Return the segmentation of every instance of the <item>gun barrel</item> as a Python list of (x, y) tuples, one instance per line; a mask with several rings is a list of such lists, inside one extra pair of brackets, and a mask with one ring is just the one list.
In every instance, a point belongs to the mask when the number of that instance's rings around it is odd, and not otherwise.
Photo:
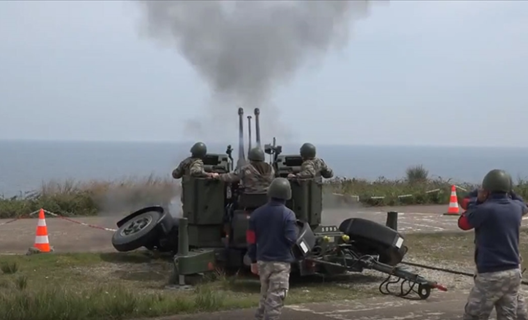
[(250, 115), (247, 116), (248, 122), (248, 158), (249, 156), (249, 151), (251, 150), (252, 146), (252, 129), (251, 122), (252, 116)]
[(260, 112), (259, 108), (255, 108), (254, 111), (255, 120), (256, 138), (256, 142), (258, 147), (261, 147), (260, 130), (260, 125), (259, 118)]
[(243, 108), (239, 108), (238, 110), (239, 120), (239, 157), (238, 162), (243, 161), (245, 161), (244, 142), (243, 129), (243, 115), (244, 113)]

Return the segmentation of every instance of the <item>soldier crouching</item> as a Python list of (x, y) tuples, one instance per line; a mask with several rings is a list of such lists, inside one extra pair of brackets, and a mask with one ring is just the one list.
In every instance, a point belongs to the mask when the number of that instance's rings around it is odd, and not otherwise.
[(294, 259), (291, 249), (296, 240), (295, 216), (294, 212), (285, 206), (285, 202), (291, 198), (292, 193), (289, 181), (284, 178), (277, 178), (272, 181), (267, 191), (269, 202), (252, 212), (247, 233), (248, 255), (251, 260), (251, 272), (260, 276), (261, 296), (258, 308), (255, 314), (255, 320), (279, 320), (289, 288), (289, 281), (291, 266)]

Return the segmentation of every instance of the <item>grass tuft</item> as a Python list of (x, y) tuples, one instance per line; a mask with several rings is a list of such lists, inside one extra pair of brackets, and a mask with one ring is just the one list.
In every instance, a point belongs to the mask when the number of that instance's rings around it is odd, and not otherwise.
[(13, 274), (17, 272), (19, 268), (18, 263), (16, 262), (3, 262), (0, 267), (1, 271), (5, 274)]

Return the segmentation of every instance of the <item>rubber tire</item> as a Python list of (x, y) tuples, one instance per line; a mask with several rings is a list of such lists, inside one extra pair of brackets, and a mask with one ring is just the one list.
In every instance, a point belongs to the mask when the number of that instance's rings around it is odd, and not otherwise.
[(339, 228), (339, 230), (349, 236), (351, 240), (354, 240), (356, 248), (364, 255), (379, 255), (379, 262), (394, 266), (401, 262), (404, 256), (407, 252), (407, 247), (403, 246), (401, 248), (397, 248), (394, 244), (395, 239), (398, 237), (405, 238), (396, 231), (386, 226), (370, 220), (358, 218), (351, 218), (342, 222)]
[(130, 236), (122, 236), (121, 233), (123, 229), (127, 227), (128, 221), (119, 228), (114, 234), (112, 238), (112, 244), (117, 251), (122, 252), (126, 252), (134, 250), (144, 246), (149, 246), (153, 243), (155, 243), (159, 231), (158, 226), (159, 221), (161, 217), (161, 213), (154, 211), (149, 211), (135, 217), (130, 220), (135, 220), (141, 217), (150, 216), (152, 221), (147, 227), (136, 233)]

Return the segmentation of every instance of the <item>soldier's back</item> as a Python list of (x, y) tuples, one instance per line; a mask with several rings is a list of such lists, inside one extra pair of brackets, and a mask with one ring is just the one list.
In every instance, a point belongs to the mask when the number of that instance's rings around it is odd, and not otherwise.
[(203, 170), (203, 162), (201, 159), (189, 157), (180, 162), (180, 163), (176, 169), (174, 170), (172, 174), (174, 178), (179, 179), (179, 178), (186, 179), (191, 176), (195, 176)]
[(330, 178), (334, 175), (332, 169), (330, 169), (322, 158), (315, 158), (311, 161), (313, 161), (316, 172), (316, 177), (317, 181), (322, 182), (322, 178)]
[(258, 163), (258, 169), (255, 165), (249, 164), (245, 165), (242, 169), (242, 182), (244, 190), (244, 193), (254, 194), (259, 193), (266, 193), (270, 184), (274, 178), (274, 170), (272, 166), (267, 163)]

